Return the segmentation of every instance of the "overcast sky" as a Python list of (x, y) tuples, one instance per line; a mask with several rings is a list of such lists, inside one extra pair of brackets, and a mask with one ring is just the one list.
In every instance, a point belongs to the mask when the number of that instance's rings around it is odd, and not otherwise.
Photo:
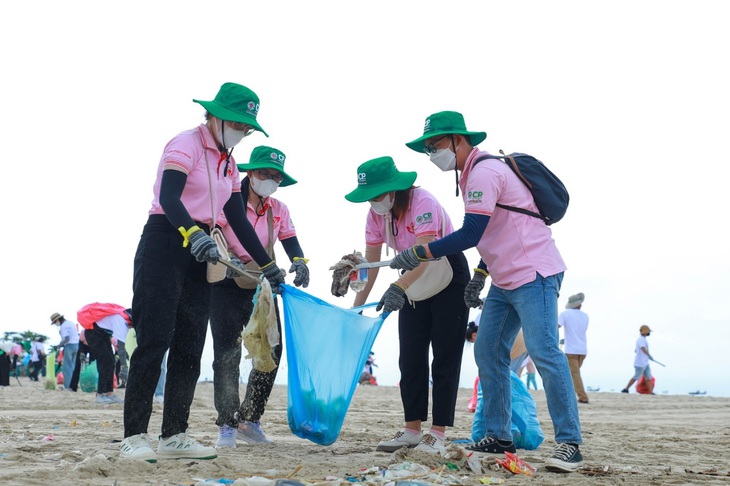
[[(330, 296), (331, 266), (345, 253), (364, 249), (365, 204), (350, 204), (343, 197), (356, 186), (356, 166), (369, 159), (391, 154), (400, 170), (418, 170), (417, 184), (440, 198), (458, 229), (463, 217), (462, 199), (454, 196), (454, 179), (403, 144), (421, 135), (425, 117), (443, 109), (463, 112), (468, 129), (489, 133), (481, 149), (529, 152), (543, 161), (566, 183), (572, 199), (565, 219), (551, 228), (568, 267), (560, 299), (561, 309), (571, 294), (584, 291), (590, 319), (588, 353), (582, 372), (586, 385), (619, 391), (633, 374), (634, 345), (640, 324), (651, 325), (650, 350), (667, 368), (654, 366), (657, 390), (680, 394), (700, 388), (716, 395), (730, 395), (728, 344), (730, 336), (728, 231), (726, 225), (730, 97), (727, 50), (730, 40), (726, 2), (496, 2), (455, 0), (450, 2), (413, 1), (327, 2), (178, 2), (9, 2), (0, 6), (2, 120), (4, 173), (0, 181), (0, 199), (5, 225), (0, 247), (5, 258), (2, 331), (31, 329), (59, 339), (48, 318), (56, 311), (75, 321), (76, 310), (89, 302), (105, 301), (131, 305), (133, 256), (152, 200), (152, 188), (161, 151), (171, 137), (202, 122), (204, 110), (191, 99), (212, 100), (221, 84), (230, 80), (251, 87), (261, 98), (259, 121), (271, 137), (255, 134), (237, 146), (233, 154), (243, 163), (256, 145), (269, 144), (287, 153), (286, 171), (300, 182), (275, 194), (289, 206), (312, 273), (309, 293), (345, 308), (352, 304), (353, 294), (340, 299)], [(388, 317), (375, 345), (380, 383), (397, 383), (397, 315)], [(471, 347), (466, 349), (462, 386), (470, 386), (476, 374)], [(396, 274), (384, 269), (371, 297), (377, 300)], [(201, 377), (212, 377), (208, 345)], [(474, 267), (479, 256), (471, 249), (466, 256)]]

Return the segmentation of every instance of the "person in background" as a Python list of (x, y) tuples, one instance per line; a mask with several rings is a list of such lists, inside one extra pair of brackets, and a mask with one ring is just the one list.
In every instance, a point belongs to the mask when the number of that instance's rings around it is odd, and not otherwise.
[(62, 315), (58, 313), (53, 313), (50, 318), (52, 325), (58, 325), (61, 339), (59, 346), (63, 348), (62, 372), (64, 381), (64, 390), (69, 391), (74, 391), (71, 385), (77, 362), (79, 347), (79, 334), (77, 326), (74, 322), (68, 320)]
[[(285, 276), (267, 254), (246, 216), (246, 209), (240, 196), (240, 178), (232, 152), (241, 140), (255, 131), (265, 133), (257, 120), (260, 103), (257, 95), (247, 87), (234, 83), (224, 83), (212, 101), (192, 100), (205, 108), (205, 123), (176, 135), (166, 145), (161, 156), (153, 189), (153, 202), (135, 254), (132, 309), (137, 335), (137, 347), (131, 359), (124, 406), (124, 437), (120, 449), (122, 457), (156, 462), (159, 457), (169, 459), (211, 459), (217, 457), (216, 450), (200, 443), (188, 434), (188, 420), (198, 378), (209, 317), (211, 286), (207, 279), (207, 265), (217, 265), (221, 255), (216, 242), (209, 234), (219, 214), (224, 213), (238, 239), (250, 254), (276, 293)], [(147, 433), (153, 406), (153, 396), (160, 376), (163, 357), (168, 350), (168, 366), (160, 438), (156, 452)]]
[(0, 386), (5, 387), (9, 386), (11, 364), (10, 353), (13, 347), (13, 343), (9, 341), (0, 341)]
[(584, 404), (588, 404), (589, 400), (584, 387), (580, 371), (587, 354), (587, 339), (586, 335), (589, 322), (589, 317), (582, 309), (582, 304), (584, 300), (584, 293), (579, 293), (569, 297), (565, 310), (560, 313), (558, 319), (558, 326), (564, 329), (564, 351), (569, 364), (575, 392), (578, 397), (578, 402)]
[(375, 377), (373, 371), (373, 367), (378, 367), (374, 362), (373, 354), (375, 354), (371, 351), (367, 359), (363, 370), (359, 379), (359, 384), (378, 385)]
[(89, 364), (96, 359), (91, 352), (86, 340), (85, 335), (86, 330), (82, 328), (79, 332), (79, 346), (74, 370), (70, 387), (73, 391), (77, 391), (79, 383), (81, 369), (84, 364)]
[(29, 378), (33, 381), (39, 381), (39, 374), (42, 370), (45, 363), (46, 351), (44, 343), (46, 338), (43, 336), (36, 336), (34, 341), (31, 345), (30, 354), (30, 369)]
[(533, 386), (534, 390), (538, 390), (536, 379), (536, 369), (534, 363), (530, 357), (528, 356), (525, 361), (526, 377), (526, 386), (529, 391), (531, 385)]
[[(214, 402), (218, 414), (216, 423), (220, 429), (216, 448), (226, 447), (235, 448), (237, 438), (251, 444), (267, 443), (272, 442), (264, 433), (260, 420), (274, 385), (282, 352), (281, 339), (281, 324), (278, 305), (275, 297), (275, 306), (279, 341), (273, 348), (275, 368), (267, 372), (252, 369), (248, 378), (245, 397), (241, 403), (239, 396), (240, 363), (242, 352), (240, 337), (253, 311), (256, 288), (240, 288), (232, 272), (228, 272), (228, 278), (214, 284), (211, 292), (210, 325), (213, 342)], [(253, 227), (261, 244), (270, 250), (269, 256), (274, 259), (273, 246), (278, 239), (291, 262), (290, 273), (296, 273), (294, 285), (307, 287), (309, 283), (309, 269), (287, 206), (277, 198), (272, 196), (279, 188), (294, 185), (297, 181), (284, 171), (286, 156), (281, 150), (266, 146), (259, 146), (253, 149), (248, 164), (238, 164), (238, 170), (245, 176), (241, 182), (241, 195), (246, 204), (246, 219)], [(226, 217), (222, 214), (218, 223), (228, 244), (232, 262), (240, 266), (251, 261), (252, 257), (236, 237)]]
[[(427, 299), (405, 304), (406, 291), (419, 280), (426, 270), (426, 265), (414, 271), (406, 271), (390, 284), (375, 310), (388, 312), (399, 311), (398, 326), (400, 348), (399, 366), (401, 372), (400, 391), (404, 412), (405, 426), (391, 439), (381, 441), (375, 450), (391, 452), (407, 446), (428, 453), (438, 453), (444, 448), (446, 427), (453, 427), (463, 349), (464, 332), (469, 314), (462, 296), (469, 277), (468, 264), (460, 250), (443, 254), (452, 267), (453, 277), (445, 288)], [(408, 251), (415, 244), (425, 244), (445, 237), (453, 230), (451, 221), (440, 203), (426, 190), (413, 185), (417, 176), (415, 172), (399, 172), (391, 157), (380, 157), (361, 164), (357, 170), (357, 188), (345, 196), (348, 201), (357, 203), (368, 202), (370, 206), (366, 222), (365, 237), (366, 248), (365, 257), (368, 262), (380, 262), (382, 245), (399, 252)], [(367, 287), (356, 295), (354, 306), (364, 305), (378, 276), (378, 268), (368, 269)], [(428, 419), (429, 394), (429, 348), (433, 350), (433, 360), (430, 364), (432, 380), (432, 423), (428, 433), (422, 434), (422, 423)]]
[(132, 322), (131, 310), (127, 309), (123, 314), (111, 314), (97, 320), (91, 329), (86, 329), (84, 335), (89, 348), (96, 358), (98, 375), (95, 403), (101, 405), (124, 403), (123, 399), (114, 394), (115, 355), (112, 342), (112, 338), (123, 343)]
[(484, 302), (479, 332), (475, 345), (475, 354), (485, 398), (486, 437), (468, 450), (499, 455), (515, 451), (511, 430), (511, 406), (509, 354), (518, 333), (522, 328), (527, 349), (543, 379), (549, 412), (553, 423), (557, 447), (544, 464), (548, 471), (574, 472), (584, 463), (579, 449), (582, 439), (577, 403), (572, 389), (569, 366), (558, 345), (557, 300), (566, 267), (552, 237), (551, 229), (540, 218), (503, 208), (507, 206), (539, 213), (530, 191), (507, 164), (478, 149), (477, 145), (486, 139), (487, 133), (467, 131), (462, 114), (452, 111), (444, 111), (430, 115), (426, 120), (422, 136), (406, 144), (410, 149), (428, 155), (432, 163), (445, 172), (453, 171), (465, 205), (465, 215), (462, 228), (435, 242), (420, 244), (401, 252), (390, 264), (391, 268), (412, 270), (429, 259), (476, 247), (481, 259), (463, 296), (469, 307), (482, 305), (481, 293), (491, 272), (491, 286)]
[(640, 326), (640, 337), (636, 340), (635, 351), (634, 368), (635, 372), (633, 376), (629, 381), (626, 387), (622, 389), (622, 393), (629, 393), (629, 388), (643, 375), (646, 382), (648, 394), (653, 394), (653, 388), (654, 384), (652, 380), (652, 376), (649, 361), (653, 359), (649, 351), (648, 342), (646, 338), (650, 336), (651, 330), (647, 325)]

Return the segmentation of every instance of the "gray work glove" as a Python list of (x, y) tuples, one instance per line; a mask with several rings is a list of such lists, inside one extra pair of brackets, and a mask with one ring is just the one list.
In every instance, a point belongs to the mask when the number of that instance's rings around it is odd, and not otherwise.
[[(230, 263), (234, 265), (243, 271), (244, 267), (243, 263), (235, 255), (229, 254)], [(229, 267), (227, 267), (226, 274), (226, 278), (233, 278), (238, 277), (241, 275)]]
[(394, 269), (403, 269), (409, 271), (414, 269), (420, 265), (422, 259), (416, 254), (416, 248), (422, 245), (417, 245), (412, 248), (406, 249), (393, 258), (389, 266)]
[(467, 306), (471, 308), (477, 308), (483, 304), (480, 294), (485, 285), (486, 277), (489, 274), (485, 271), (477, 268), (474, 272), (474, 275), (470, 281), (466, 286), (464, 294), (464, 299)]
[(297, 257), (295, 257), (289, 270), (289, 273), (295, 273), (295, 278), (293, 282), (296, 287), (301, 286), (305, 288), (309, 286), (309, 270), (307, 266), (308, 259)]
[(396, 284), (391, 284), (388, 289), (383, 295), (376, 308), (376, 312), (382, 309), (386, 312), (392, 312), (400, 310), (405, 303), (404, 290)]
[(276, 294), (280, 294), (281, 290), (280, 285), (285, 283), (284, 274), (283, 270), (277, 266), (275, 261), (273, 261), (259, 269), (262, 271), (264, 277), (267, 279), (271, 286), (272, 292)]
[(198, 262), (202, 262), (217, 263), (220, 255), (216, 242), (208, 235), (204, 231), (200, 230), (193, 233), (189, 236), (189, 241), (191, 245), (190, 251)]

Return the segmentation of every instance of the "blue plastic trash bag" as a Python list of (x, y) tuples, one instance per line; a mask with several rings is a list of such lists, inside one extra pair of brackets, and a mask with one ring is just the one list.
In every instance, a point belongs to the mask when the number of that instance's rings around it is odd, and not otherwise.
[[(544, 439), (544, 435), (541, 429), (537, 415), (536, 405), (524, 383), (514, 372), (510, 371), (512, 399), (511, 433), (516, 447), (521, 449), (532, 450), (537, 449)], [(478, 387), (477, 404), (474, 415), (472, 430), (472, 438), (476, 443), (486, 436), (486, 428), (484, 414), (484, 401), (480, 382)]]
[(287, 416), (290, 429), (295, 435), (321, 445), (329, 445), (336, 442), (364, 365), (387, 313), (374, 318), (358, 314), (361, 309), (375, 304), (349, 309), (339, 308), (289, 285), (282, 285), (285, 338), (288, 367), (288, 401)]

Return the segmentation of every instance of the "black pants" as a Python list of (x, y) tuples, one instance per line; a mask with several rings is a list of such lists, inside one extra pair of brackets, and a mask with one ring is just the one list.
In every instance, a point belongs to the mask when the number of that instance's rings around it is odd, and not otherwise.
[(90, 352), (88, 345), (82, 342), (79, 342), (79, 348), (76, 359), (76, 363), (71, 382), (70, 387), (73, 391), (77, 391), (80, 376), (81, 366), (82, 361), (85, 361), (85, 357), (88, 353), (90, 357), (89, 363), (94, 360), (93, 356)]
[[(214, 351), (213, 369), (214, 373), (214, 401), (218, 415), (215, 423), (220, 426), (226, 424), (235, 428), (239, 420), (258, 422), (263, 414), (277, 374), (282, 351), (281, 340), (273, 349), (276, 368), (269, 372), (263, 372), (252, 369), (248, 381), (244, 402), (239, 402), (239, 387), (240, 365), (242, 353), (242, 343), (241, 334), (252, 313), (255, 290), (241, 289), (231, 278), (213, 285), (211, 297), (210, 322)], [(276, 311), (278, 331), (281, 337), (281, 325), (277, 301)]]
[(101, 394), (110, 393), (114, 391), (113, 385), (115, 360), (111, 342), (111, 333), (101, 328), (94, 324), (94, 328), (86, 330), (85, 335), (86, 340), (89, 347), (96, 357), (98, 374), (97, 389), (97, 394)]
[[(200, 372), (200, 362), (206, 336), (210, 302), (210, 285), (206, 279), (206, 264), (197, 262), (190, 252), (190, 247), (182, 247), (182, 237), (177, 229), (173, 228), (164, 215), (151, 215), (145, 226), (135, 255), (134, 266), (132, 311), (137, 335), (137, 347), (131, 359), (125, 397), (124, 416), (125, 437), (147, 432), (151, 414), (154, 393), (160, 374), (163, 357), (168, 348), (167, 375), (161, 432), (163, 438), (187, 431), (189, 414)], [(196, 223), (208, 233), (207, 226)]]
[(4, 352), (0, 357), (0, 386), (9, 386), (9, 381), (11, 364), (9, 356)]
[(29, 376), (31, 380), (35, 381), (39, 381), (39, 374), (42, 370), (44, 365), (44, 359), (37, 361), (30, 361), (30, 372)]
[(438, 294), (426, 300), (415, 302), (413, 306), (407, 302), (399, 312), (399, 335), (400, 349), (399, 366), (401, 373), (400, 389), (406, 422), (417, 420), (426, 421), (428, 417), (429, 387), (429, 345), (433, 350), (433, 360), (430, 367), (433, 384), (432, 426), (453, 426), (466, 328), (468, 317), (468, 309), (464, 301), (464, 290), (469, 278), (469, 272), (466, 260), (462, 254), (448, 256), (454, 272), (454, 276), (450, 285)]

